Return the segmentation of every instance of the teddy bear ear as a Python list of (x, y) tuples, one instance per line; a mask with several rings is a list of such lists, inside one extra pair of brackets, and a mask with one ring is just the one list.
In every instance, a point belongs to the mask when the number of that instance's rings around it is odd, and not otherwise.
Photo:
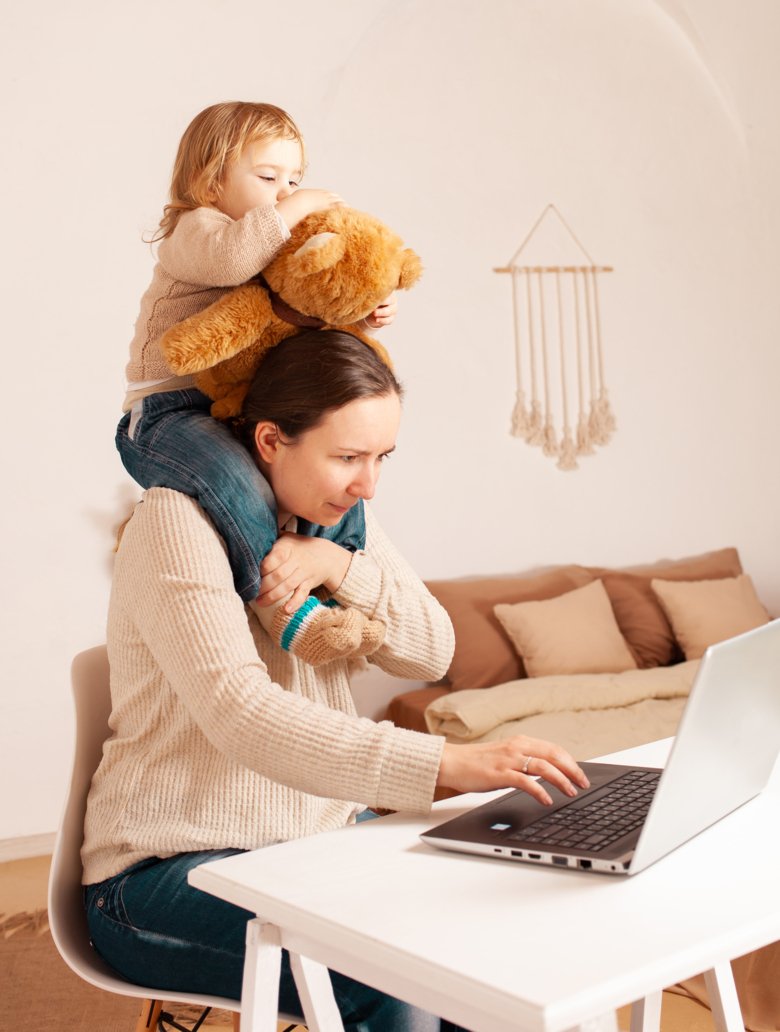
[(422, 264), (418, 255), (412, 250), (407, 248), (402, 253), (402, 257), (398, 285), (399, 289), (407, 289), (414, 285), (420, 277), (422, 273)]
[(334, 232), (322, 232), (308, 238), (294, 253), (291, 257), (295, 270), (301, 275), (308, 275), (334, 266), (343, 256), (345, 249), (344, 237)]

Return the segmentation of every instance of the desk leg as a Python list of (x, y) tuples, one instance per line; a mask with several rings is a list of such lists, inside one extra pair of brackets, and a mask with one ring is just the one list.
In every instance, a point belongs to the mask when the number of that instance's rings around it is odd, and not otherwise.
[(309, 1032), (344, 1032), (344, 1028), (335, 999), (329, 973), (327, 967), (306, 957), (290, 952), (290, 963)]
[(630, 1032), (659, 1032), (662, 1000), (662, 992), (659, 991), (634, 1002), (631, 1009), (631, 1017)]
[(730, 962), (726, 961), (704, 973), (704, 978), (714, 1022), (717, 1032), (744, 1032), (744, 1025)]
[(243, 976), (241, 1006), (241, 1032), (276, 1032), (281, 964), (281, 944), (280, 929), (257, 918), (248, 921), (246, 937), (246, 953)]

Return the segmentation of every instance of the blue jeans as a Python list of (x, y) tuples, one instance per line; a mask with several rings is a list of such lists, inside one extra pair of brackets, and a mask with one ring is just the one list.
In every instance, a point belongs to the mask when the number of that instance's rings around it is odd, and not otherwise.
[[(187, 871), (201, 863), (242, 852), (236, 849), (181, 853), (168, 859), (149, 858), (104, 882), (84, 887), (84, 897), (92, 944), (101, 957), (125, 980), (154, 989), (213, 995), (240, 1000), (241, 993), (247, 921), (256, 915), (188, 885)], [(330, 978), (346, 1032), (462, 1032), (458, 1027), (334, 971)], [(302, 1017), (302, 1009), (290, 967), (287, 951), (283, 951), (278, 1010)]]
[[(143, 488), (166, 487), (195, 498), (210, 516), (225, 542), (237, 592), (246, 603), (259, 595), (260, 581), (259, 565), (277, 539), (277, 510), (273, 492), (248, 451), (233, 435), (228, 426), (210, 415), (211, 400), (197, 389), (154, 393), (143, 399), (141, 415), (130, 432), (131, 412), (124, 415), (117, 428), (116, 443), (125, 468)], [(323, 527), (299, 518), (298, 533), (327, 538), (352, 551), (365, 547), (365, 519), (363, 503), (360, 499), (335, 527)]]

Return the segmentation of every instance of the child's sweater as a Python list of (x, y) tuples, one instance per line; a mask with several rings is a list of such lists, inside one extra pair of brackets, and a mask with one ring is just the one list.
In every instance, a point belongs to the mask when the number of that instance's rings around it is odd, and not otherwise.
[(126, 372), (129, 387), (124, 406), (126, 412), (135, 400), (155, 390), (166, 390), (192, 383), (192, 378), (174, 377), (163, 356), (159, 339), (172, 326), (202, 310), (234, 287), (251, 279), (269, 264), (289, 236), (289, 231), (273, 206), (252, 209), (238, 222), (215, 209), (203, 207), (183, 213), (172, 234), (160, 243), (151, 284), (142, 298)]

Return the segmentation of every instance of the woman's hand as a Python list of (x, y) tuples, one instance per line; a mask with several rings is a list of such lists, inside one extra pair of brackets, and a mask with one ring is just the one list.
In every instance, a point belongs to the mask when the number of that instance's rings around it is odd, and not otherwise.
[(259, 606), (271, 605), (292, 594), (283, 607), (290, 615), (301, 606), (312, 591), (321, 586), (326, 587), (331, 593), (339, 587), (345, 577), (351, 561), (351, 553), (328, 539), (310, 537), (285, 532), (277, 540), (260, 565), (261, 591), (256, 601)]
[(523, 790), (543, 804), (551, 805), (552, 799), (535, 777), (539, 776), (571, 797), (577, 794), (576, 785), (586, 789), (589, 785), (587, 777), (567, 751), (551, 742), (522, 735), (500, 741), (459, 745), (449, 743), (445, 744), (436, 785), (464, 792), (510, 788)]
[(391, 324), (396, 316), (398, 308), (397, 294), (393, 293), (362, 321), (368, 329), (378, 329)]

